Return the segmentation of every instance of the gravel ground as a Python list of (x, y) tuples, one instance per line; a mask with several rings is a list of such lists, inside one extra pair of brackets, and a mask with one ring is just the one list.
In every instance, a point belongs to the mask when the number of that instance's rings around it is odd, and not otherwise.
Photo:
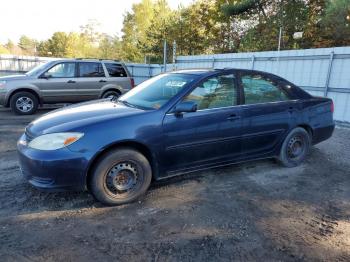
[(15, 148), (16, 141), (27, 123), (46, 111), (41, 109), (36, 116), (15, 116), (8, 110), (0, 108), (0, 261), (154, 261), (230, 261), (234, 260), (249, 261), (320, 261), (350, 261), (350, 152), (350, 129), (337, 128), (332, 138), (314, 147), (305, 163), (297, 168), (283, 168), (271, 160), (259, 161), (196, 173), (152, 185), (147, 195), (137, 203), (116, 207), (103, 207), (87, 193), (46, 193), (40, 192), (28, 185), (20, 175)]

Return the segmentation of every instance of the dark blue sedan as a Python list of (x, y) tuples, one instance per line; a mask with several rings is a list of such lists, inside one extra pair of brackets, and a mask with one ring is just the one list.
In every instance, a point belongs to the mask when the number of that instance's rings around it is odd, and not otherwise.
[(189, 70), (163, 74), (146, 81), (117, 100), (102, 100), (75, 105), (48, 113), (29, 124), (18, 142), (19, 159), (22, 172), (31, 184), (41, 189), (52, 190), (88, 190), (100, 201), (109, 205), (122, 204), (135, 200), (147, 191), (152, 179), (158, 180), (181, 174), (249, 160), (267, 158), (277, 158), (286, 167), (293, 167), (301, 163), (305, 158), (311, 145), (329, 138), (334, 131), (333, 112), (333, 103), (331, 99), (314, 97), (291, 83), (277, 76), (259, 71), (228, 69), (220, 70)]

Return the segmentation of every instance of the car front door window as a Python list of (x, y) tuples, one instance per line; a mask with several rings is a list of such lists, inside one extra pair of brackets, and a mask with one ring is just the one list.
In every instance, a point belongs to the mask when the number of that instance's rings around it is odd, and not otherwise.
[(205, 81), (193, 90), (183, 101), (192, 101), (197, 103), (198, 110), (203, 110), (207, 109), (220, 108), (228, 107), (236, 105), (237, 97), (237, 90), (235, 84), (235, 79), (233, 74), (224, 75), (211, 78)]
[(46, 74), (53, 78), (68, 78), (75, 77), (75, 63), (59, 63), (48, 70)]

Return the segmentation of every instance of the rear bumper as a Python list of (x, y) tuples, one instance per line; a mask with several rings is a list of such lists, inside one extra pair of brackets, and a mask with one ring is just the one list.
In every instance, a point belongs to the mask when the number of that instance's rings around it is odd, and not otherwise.
[(17, 144), (20, 168), (25, 179), (36, 188), (47, 191), (81, 191), (86, 189), (85, 173), (88, 163), (83, 154), (71, 151), (67, 148), (51, 151), (44, 151), (32, 149), (27, 146), (25, 136), (24, 134), (19, 140)]
[(325, 140), (326, 140), (331, 137), (334, 131), (335, 125), (334, 123), (328, 126), (316, 128), (313, 131), (313, 138), (312, 143), (315, 144), (319, 143)]

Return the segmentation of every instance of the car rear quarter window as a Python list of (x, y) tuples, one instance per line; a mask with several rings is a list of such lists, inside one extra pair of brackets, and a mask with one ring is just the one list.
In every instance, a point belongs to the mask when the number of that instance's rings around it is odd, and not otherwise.
[(114, 63), (105, 63), (105, 65), (107, 69), (108, 73), (110, 77), (127, 77), (126, 71), (125, 70), (122, 65)]
[(243, 86), (245, 99), (245, 104), (255, 104), (260, 103), (275, 102), (289, 100), (285, 92), (279, 87), (277, 83), (268, 78), (261, 75), (256, 74), (254, 75), (245, 75), (241, 78)]
[(79, 63), (79, 77), (105, 77), (105, 74), (101, 63), (95, 63), (87, 62), (85, 63)]

